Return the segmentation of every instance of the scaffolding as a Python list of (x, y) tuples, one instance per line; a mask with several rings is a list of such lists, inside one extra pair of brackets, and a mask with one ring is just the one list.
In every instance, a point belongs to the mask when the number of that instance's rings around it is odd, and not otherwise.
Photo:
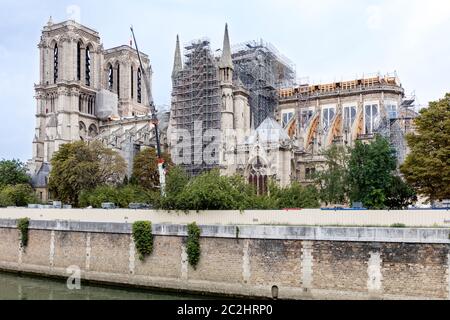
[(249, 102), (251, 111), (252, 125), (256, 129), (268, 116), (273, 116), (278, 104), (278, 90), (288, 87), (293, 87), (296, 75), (294, 64), (288, 59), (279, 53), (275, 47), (269, 43), (261, 41), (252, 41), (234, 46), (232, 57), (235, 69), (234, 76), (235, 80), (240, 80), (245, 88), (250, 93)]
[[(207, 130), (216, 129), (221, 130), (221, 108), (220, 85), (218, 77), (218, 69), (216, 60), (210, 48), (210, 41), (207, 39), (201, 39), (190, 42), (185, 48), (184, 68), (175, 75), (173, 79), (173, 95), (172, 110), (177, 129), (182, 129), (186, 130), (190, 133), (191, 141), (191, 163), (183, 165), (188, 174), (195, 176), (208, 169), (212, 169), (215, 165), (207, 164), (203, 161), (203, 152), (205, 147), (205, 143), (209, 144), (216, 137), (205, 137), (204, 135)], [(194, 126), (201, 124), (201, 131)], [(217, 159), (218, 164), (218, 154), (213, 157)]]

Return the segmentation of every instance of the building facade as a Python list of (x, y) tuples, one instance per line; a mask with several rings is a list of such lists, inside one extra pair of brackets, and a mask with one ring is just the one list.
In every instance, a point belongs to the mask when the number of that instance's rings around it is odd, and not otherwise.
[[(47, 200), (48, 196), (47, 186), (52, 156), (62, 144), (81, 140), (88, 141), (100, 139), (116, 150), (120, 151), (126, 159), (131, 159), (137, 147), (152, 144), (153, 127), (150, 123), (149, 100), (145, 86), (144, 75), (150, 78), (151, 83), (152, 72), (149, 57), (141, 52), (142, 61), (145, 70), (141, 70), (137, 53), (131, 46), (125, 45), (105, 50), (98, 32), (74, 21), (67, 21), (54, 24), (50, 17), (48, 24), (43, 28), (41, 38), (38, 46), (40, 54), (40, 81), (35, 85), (36, 111), (36, 127), (33, 142), (33, 159), (28, 163), (33, 183), (43, 201)], [(129, 164), (129, 174), (132, 169)]]
[(349, 146), (353, 146), (357, 140), (369, 142), (379, 133), (389, 139), (397, 152), (399, 163), (403, 162), (408, 151), (404, 136), (413, 130), (413, 120), (417, 115), (413, 109), (414, 97), (405, 97), (405, 91), (397, 76), (383, 76), (377, 75), (360, 79), (319, 85), (305, 85), (280, 90), (280, 103), (277, 110), (276, 118), (291, 138), (295, 146), (292, 154), (293, 166), (292, 178), (306, 184), (309, 183), (314, 173), (322, 168), (324, 160), (321, 153), (334, 144)]

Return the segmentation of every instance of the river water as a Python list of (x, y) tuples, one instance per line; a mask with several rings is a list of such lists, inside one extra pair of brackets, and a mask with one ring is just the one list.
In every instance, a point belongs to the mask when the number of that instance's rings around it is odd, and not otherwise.
[(25, 276), (20, 276), (16, 274), (0, 273), (0, 300), (191, 300), (212, 299), (207, 297), (178, 294), (173, 294), (149, 291), (108, 287), (93, 285), (86, 285), (81, 281), (81, 290), (69, 290), (65, 281)]

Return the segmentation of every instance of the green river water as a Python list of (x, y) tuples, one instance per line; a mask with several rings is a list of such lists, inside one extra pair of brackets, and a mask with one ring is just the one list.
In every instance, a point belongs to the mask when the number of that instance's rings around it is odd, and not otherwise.
[(65, 281), (19, 275), (0, 272), (0, 300), (198, 300), (211, 299), (211, 297), (196, 296), (180, 294), (175, 294), (140, 290), (101, 286), (95, 285), (86, 285), (81, 281), (81, 290), (69, 290)]

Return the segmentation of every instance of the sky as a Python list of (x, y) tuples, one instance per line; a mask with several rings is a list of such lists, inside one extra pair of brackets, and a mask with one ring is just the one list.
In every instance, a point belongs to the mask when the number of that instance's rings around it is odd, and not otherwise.
[(231, 43), (236, 44), (251, 40), (263, 39), (271, 43), (283, 54), (296, 64), (297, 78), (314, 83), (336, 81), (374, 73), (397, 73), (407, 94), (415, 92), (419, 105), (426, 106), (428, 102), (442, 98), (450, 89), (450, 1), (446, 0), (225, 0), (70, 0), (0, 0), (0, 158), (27, 160), (31, 158), (35, 123), (34, 83), (39, 80), (39, 54), (37, 46), (42, 28), (51, 16), (55, 23), (70, 19), (75, 20), (98, 31), (105, 48), (128, 44), (130, 39), (129, 26), (133, 24), (140, 50), (149, 54), (154, 73), (153, 78), (153, 93), (156, 105), (170, 105), (171, 75), (176, 35), (179, 34), (183, 45), (191, 40), (206, 37), (210, 38), (213, 50), (221, 48), (225, 23), (229, 24)]

